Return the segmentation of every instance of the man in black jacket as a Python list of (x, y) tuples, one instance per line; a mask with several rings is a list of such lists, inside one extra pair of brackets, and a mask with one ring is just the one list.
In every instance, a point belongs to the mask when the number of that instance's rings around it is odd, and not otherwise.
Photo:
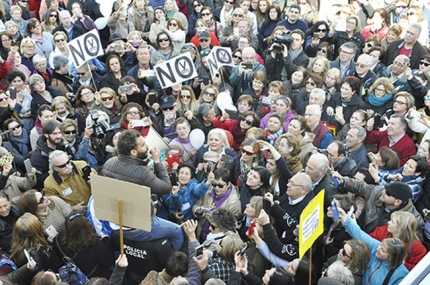
[(349, 76), (353, 76), (355, 73), (356, 65), (355, 67), (355, 62), (353, 60), (355, 57), (357, 50), (357, 46), (352, 42), (345, 42), (339, 49), (339, 60), (333, 61), (330, 64), (330, 68), (338, 68), (341, 72), (341, 79), (342, 81), (344, 77)]
[(62, 31), (67, 34), (68, 42), (84, 34), (84, 30), (79, 26), (73, 24), (71, 20), (71, 15), (69, 11), (67, 10), (61, 10), (59, 14), (59, 19), (61, 23), (59, 26), (52, 31), (52, 35), (59, 31)]
[(337, 140), (331, 142), (327, 148), (328, 159), (330, 162), (334, 170), (338, 172), (343, 176), (354, 177), (357, 170), (357, 164), (352, 158), (347, 155), (346, 149), (343, 143)]

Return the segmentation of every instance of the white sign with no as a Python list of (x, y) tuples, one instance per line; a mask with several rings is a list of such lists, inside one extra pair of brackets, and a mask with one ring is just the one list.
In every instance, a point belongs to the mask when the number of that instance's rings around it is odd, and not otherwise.
[(174, 85), (188, 80), (197, 77), (197, 72), (194, 63), (189, 52), (187, 52), (167, 61), (157, 65), (154, 68), (162, 88), (167, 88)]
[(103, 49), (100, 40), (99, 35), (96, 29), (94, 29), (73, 40), (68, 43), (68, 47), (71, 54), (71, 58), (75, 64), (77, 68), (83, 65), (87, 61), (96, 57), (103, 54)]

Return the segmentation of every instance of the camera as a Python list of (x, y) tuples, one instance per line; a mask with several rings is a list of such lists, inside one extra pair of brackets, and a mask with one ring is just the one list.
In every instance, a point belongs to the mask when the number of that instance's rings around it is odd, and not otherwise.
[(285, 32), (281, 35), (278, 35), (273, 37), (271, 41), (272, 47), (272, 51), (276, 53), (282, 53), (283, 49), (283, 48), (282, 44), (287, 45), (287, 46), (293, 42), (294, 40), (294, 38), (292, 37), (290, 32)]
[(102, 120), (99, 121), (99, 114), (97, 110), (91, 110), (90, 113), (91, 118), (93, 121), (92, 127), (94, 130), (94, 134), (98, 139), (102, 139), (106, 137), (106, 132), (121, 128), (120, 124), (115, 124), (110, 126), (106, 121)]

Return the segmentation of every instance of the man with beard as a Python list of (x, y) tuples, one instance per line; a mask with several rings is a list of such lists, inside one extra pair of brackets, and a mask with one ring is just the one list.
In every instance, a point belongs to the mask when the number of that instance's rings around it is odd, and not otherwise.
[(170, 193), (172, 188), (168, 174), (166, 170), (160, 162), (160, 150), (155, 147), (150, 151), (154, 164), (153, 169), (147, 165), (146, 160), (148, 157), (148, 146), (146, 143), (146, 139), (140, 135), (140, 133), (134, 130), (129, 130), (122, 132), (118, 139), (117, 146), (118, 156), (113, 157), (106, 162), (102, 171), (102, 175), (108, 177), (141, 185), (146, 186), (151, 188), (151, 193), (157, 194), (159, 196)]
[(32, 166), (36, 168), (37, 172), (36, 173), (37, 180), (36, 189), (41, 190), (43, 189), (45, 179), (49, 176), (49, 165), (48, 161), (49, 155), (52, 151), (56, 150), (60, 150), (64, 151), (71, 157), (73, 157), (73, 152), (66, 142), (63, 139), (61, 129), (61, 123), (55, 120), (46, 122), (42, 129), (43, 136), (39, 137), (36, 144), (36, 149), (32, 151), (30, 158)]
[(56, 196), (62, 199), (73, 207), (74, 206), (82, 206), (84, 211), (91, 195), (91, 185), (88, 183), (90, 170), (94, 175), (98, 173), (93, 169), (91, 169), (87, 162), (81, 160), (79, 161), (72, 161), (64, 151), (56, 150), (49, 154), (49, 164), (51, 172), (44, 182), (44, 193), (48, 196)]

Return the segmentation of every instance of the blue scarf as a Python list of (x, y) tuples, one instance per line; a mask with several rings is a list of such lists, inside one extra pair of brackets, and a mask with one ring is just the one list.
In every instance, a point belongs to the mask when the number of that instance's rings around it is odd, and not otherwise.
[(392, 94), (387, 94), (384, 96), (380, 98), (376, 97), (377, 96), (373, 93), (368, 96), (368, 100), (371, 105), (375, 107), (379, 107), (382, 106), (389, 101), (392, 100), (393, 96)]

